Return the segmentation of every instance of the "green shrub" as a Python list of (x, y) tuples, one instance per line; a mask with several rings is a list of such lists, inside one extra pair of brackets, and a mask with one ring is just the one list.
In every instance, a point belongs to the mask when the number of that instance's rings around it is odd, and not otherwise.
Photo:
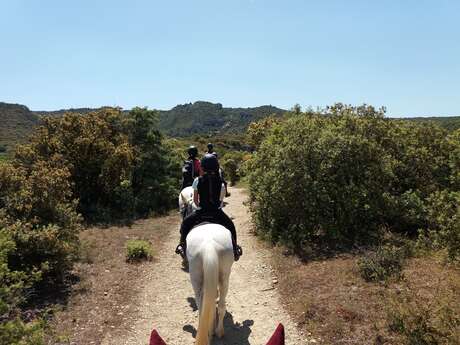
[(387, 311), (387, 315), (388, 325), (391, 331), (401, 335), (405, 345), (456, 345), (460, 344), (460, 312), (458, 302), (458, 295), (452, 291), (443, 291), (436, 296), (431, 301), (427, 302), (422, 296), (417, 296), (410, 290), (401, 293), (393, 298)]
[(449, 259), (453, 261), (460, 259), (460, 192), (453, 192), (445, 190), (433, 193), (427, 200), (427, 210), (429, 225), (427, 230), (422, 230), (419, 241), (427, 243), (432, 247), (436, 249), (442, 248), (446, 248)]
[(43, 326), (41, 322), (25, 323), (18, 317), (18, 306), (25, 301), (24, 291), (30, 288), (33, 284), (41, 279), (41, 271), (37, 270), (23, 271), (15, 271), (9, 265), (9, 256), (16, 253), (16, 246), (9, 232), (4, 229), (0, 229), (0, 314), (2, 318), (0, 325), (0, 344), (14, 344), (23, 345), (34, 344), (38, 345), (43, 343)]
[(98, 218), (99, 214), (113, 213), (123, 216), (131, 210), (124, 208), (119, 208), (119, 198), (114, 195), (114, 191), (124, 179), (129, 178), (134, 161), (134, 155), (132, 147), (128, 143), (128, 137), (122, 126), (123, 116), (119, 110), (107, 108), (96, 112), (84, 115), (70, 113), (58, 118), (45, 118), (32, 137), (30, 143), (19, 147), (16, 152), (15, 159), (20, 164), (27, 166), (41, 160), (46, 161), (60, 158), (63, 166), (69, 170), (68, 180), (71, 184), (73, 197), (79, 201), (78, 210), (89, 219)]
[(7, 150), (6, 146), (1, 144), (0, 145), (0, 154), (5, 153)]
[(388, 226), (392, 231), (416, 234), (419, 229), (427, 229), (430, 222), (428, 211), (429, 197), (438, 191), (455, 189), (458, 162), (451, 152), (460, 152), (460, 144), (455, 133), (449, 136), (447, 132), (432, 124), (418, 124), (402, 121), (389, 120), (384, 117), (384, 109), (377, 110), (370, 106), (353, 107), (337, 104), (320, 113), (308, 113), (288, 116), (274, 124), (261, 123), (260, 129), (256, 124), (249, 129), (256, 138), (261, 141), (257, 151), (244, 169), (249, 173), (251, 208), (257, 231), (267, 236), (274, 241), (280, 241), (300, 251), (316, 244), (339, 247), (378, 239), (381, 226)]
[(406, 258), (406, 254), (404, 250), (391, 246), (380, 246), (376, 251), (367, 254), (358, 260), (358, 267), (361, 277), (367, 281), (383, 281), (387, 280), (391, 277), (399, 278)]
[(35, 165), (39, 162), (59, 161), (63, 169), (67, 169), (68, 175), (67, 181), (70, 185), (72, 197), (78, 201), (78, 210), (87, 220), (103, 221), (130, 218), (137, 214), (146, 214), (150, 212), (163, 212), (173, 207), (177, 193), (179, 167), (175, 165), (168, 148), (164, 146), (162, 137), (158, 130), (157, 112), (136, 108), (126, 115), (119, 109), (105, 108), (88, 114), (69, 113), (59, 118), (45, 118), (31, 139), (30, 144), (19, 146), (15, 155), (15, 164), (28, 167)]
[(447, 149), (450, 155), (449, 158), (449, 166), (452, 172), (450, 177), (451, 187), (450, 189), (452, 189), (456, 191), (460, 191), (460, 129), (453, 132), (448, 136), (448, 140)]
[(233, 159), (229, 159), (225, 160), (222, 165), (224, 171), (229, 180), (231, 185), (233, 185), (237, 182), (239, 178), (238, 173), (238, 166), (237, 162)]
[[(0, 344), (42, 344), (42, 327), (40, 322), (24, 323), (21, 319), (21, 307), (34, 288), (49, 286), (50, 283), (62, 281), (81, 252), (78, 235), (82, 219), (80, 212), (89, 220), (101, 220), (108, 221), (119, 218), (129, 218), (139, 214), (164, 212), (174, 206), (180, 171), (174, 158), (157, 129), (156, 112), (137, 108), (126, 114), (117, 109), (107, 108), (87, 115), (67, 114), (62, 117), (44, 119), (28, 143), (18, 147), (13, 160), (0, 164), (0, 319)], [(140, 241), (128, 245), (129, 259), (151, 258), (151, 249)]]
[(16, 319), (0, 323), (0, 345), (45, 345), (44, 336), (44, 325), (41, 320), (37, 320), (32, 322), (26, 323), (16, 317)]
[(276, 126), (277, 124), (281, 123), (282, 119), (278, 117), (278, 118), (274, 116), (270, 116), (256, 122), (252, 122), (249, 126), (247, 130), (247, 142), (251, 145), (257, 150), (261, 144), (264, 140), (270, 133), (270, 130)]
[(127, 256), (126, 254), (127, 261), (129, 261), (150, 260), (152, 257), (153, 252), (150, 243), (144, 240), (129, 240), (126, 247), (127, 249)]
[(134, 196), (134, 202), (137, 213), (144, 215), (150, 212), (157, 213), (164, 213), (172, 208), (176, 207), (180, 176), (181, 172), (180, 165), (180, 161), (170, 145), (165, 143), (163, 137), (158, 129), (158, 116), (157, 112), (148, 110), (143, 108), (135, 108), (129, 113), (127, 126), (131, 145), (134, 147), (136, 161), (131, 178), (132, 192)]
[(21, 166), (16, 167), (10, 164), (0, 166), (0, 227), (9, 233), (15, 245), (15, 250), (8, 254), (9, 267), (14, 270), (29, 272), (36, 269), (52, 279), (61, 279), (71, 267), (77, 256), (79, 243), (78, 236), (81, 218), (76, 211), (76, 202), (72, 200), (68, 170), (57, 165), (55, 161), (37, 161), (27, 167)]
[(249, 172), (250, 192), (255, 223), (259, 231), (267, 232), (274, 241), (281, 240), (291, 246), (299, 248), (308, 242), (327, 239), (329, 243), (352, 243), (356, 240), (365, 240), (374, 235), (384, 214), (385, 194), (393, 177), (392, 169), (393, 159), (375, 140), (367, 137), (370, 132), (368, 127), (375, 123), (375, 132), (387, 123), (377, 115), (363, 118), (351, 115), (328, 117), (307, 115), (292, 117), (276, 127), (262, 143), (258, 151), (250, 162)]

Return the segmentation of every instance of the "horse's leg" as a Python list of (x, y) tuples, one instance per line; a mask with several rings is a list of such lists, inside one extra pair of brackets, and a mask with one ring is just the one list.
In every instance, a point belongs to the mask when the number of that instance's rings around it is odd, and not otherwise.
[(218, 318), (217, 322), (216, 335), (221, 339), (224, 335), (224, 329), (223, 322), (226, 312), (226, 296), (228, 292), (229, 284), (229, 277), (230, 271), (224, 270), (219, 276), (219, 290), (218, 313)]
[(201, 261), (198, 265), (195, 258), (190, 264), (189, 262), (189, 269), (190, 277), (195, 296), (195, 300), (199, 313), (201, 312), (202, 293), (203, 279), (203, 275)]

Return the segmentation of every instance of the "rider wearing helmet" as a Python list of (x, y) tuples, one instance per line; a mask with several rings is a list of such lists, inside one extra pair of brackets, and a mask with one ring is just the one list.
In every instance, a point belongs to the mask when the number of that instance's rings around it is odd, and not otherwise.
[[(224, 173), (222, 169), (220, 167), (219, 169), (219, 173), (223, 183), (224, 183), (225, 189), (225, 196), (229, 198), (230, 194), (228, 191), (227, 181), (226, 181), (224, 177)], [(207, 146), (207, 154), (211, 154), (218, 158), (218, 156), (216, 152), (214, 151), (212, 143), (208, 143)]]
[(201, 175), (201, 164), (199, 159), (197, 158), (198, 154), (198, 150), (196, 146), (190, 145), (187, 151), (189, 156), (184, 163), (183, 170), (182, 168), (183, 177), (181, 189), (191, 186), (195, 178)]
[(206, 154), (201, 161), (201, 167), (204, 172), (203, 175), (195, 179), (192, 186), (194, 190), (194, 204), (199, 207), (196, 212), (186, 217), (183, 221), (180, 229), (181, 237), (180, 242), (175, 251), (185, 258), (186, 248), (186, 238), (190, 230), (195, 226), (205, 221), (220, 224), (231, 231), (235, 262), (238, 260), (242, 253), (241, 247), (237, 245), (237, 238), (235, 226), (231, 219), (223, 212), (222, 208), (223, 190), (224, 186), (219, 174), (219, 164), (217, 158), (211, 154)]
[(208, 143), (207, 146), (207, 152), (205, 153), (210, 154), (217, 156), (215, 157), (218, 158), (217, 154), (214, 150), (213, 148), (213, 144), (212, 143)]

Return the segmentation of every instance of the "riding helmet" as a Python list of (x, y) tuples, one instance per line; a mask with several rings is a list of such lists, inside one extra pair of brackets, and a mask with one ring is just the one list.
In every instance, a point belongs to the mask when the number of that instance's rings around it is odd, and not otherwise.
[(196, 146), (192, 145), (188, 148), (188, 150), (187, 151), (190, 157), (194, 157), (193, 158), (197, 156), (198, 154), (198, 150)]
[(219, 166), (218, 159), (212, 154), (205, 154), (201, 161), (201, 166), (204, 171), (211, 172), (213, 171), (216, 172), (219, 170)]

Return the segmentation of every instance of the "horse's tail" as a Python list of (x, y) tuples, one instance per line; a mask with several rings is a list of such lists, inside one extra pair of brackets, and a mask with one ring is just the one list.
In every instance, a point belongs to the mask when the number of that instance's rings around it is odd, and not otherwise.
[(201, 312), (199, 318), (199, 322), (196, 340), (196, 345), (208, 345), (211, 328), (214, 324), (216, 312), (216, 303), (218, 283), (218, 278), (219, 260), (217, 252), (215, 248), (212, 244), (208, 244), (204, 247), (203, 256), (203, 291), (201, 305)]

